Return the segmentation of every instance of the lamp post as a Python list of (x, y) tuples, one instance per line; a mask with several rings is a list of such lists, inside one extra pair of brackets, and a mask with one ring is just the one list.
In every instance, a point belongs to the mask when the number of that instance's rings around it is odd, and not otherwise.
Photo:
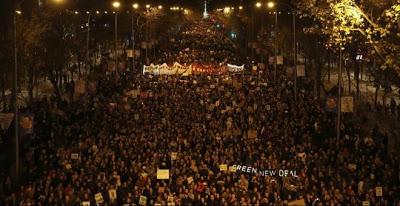
[[(293, 57), (294, 73), (295, 71), (294, 78), (294, 84), (295, 90), (294, 88), (295, 96), (295, 100), (297, 100), (297, 70), (296, 66), (297, 62), (296, 41), (296, 13), (294, 8), (290, 5), (285, 3), (280, 2), (278, 3), (286, 6), (290, 8), (292, 12), (293, 33)], [(277, 50), (277, 34), (276, 32), (275, 45), (275, 59), (274, 63), (275, 63), (274, 67), (275, 71), (275, 75), (276, 75), (277, 59), (276, 48)], [(271, 9), (275, 7), (275, 3), (273, 2), (268, 2), (267, 6)], [(276, 10), (275, 17), (275, 26), (277, 29), (277, 12)], [(277, 31), (278, 30), (274, 31), (277, 32)]]
[(14, 97), (14, 109), (15, 123), (14, 127), (15, 131), (15, 143), (16, 167), (16, 180), (17, 184), (19, 180), (19, 128), (18, 121), (19, 123), (18, 114), (17, 98), (18, 76), (18, 57), (17, 36), (17, 15), (21, 15), (21, 11), (17, 10), (14, 14), (14, 82), (13, 86), (14, 94), (13, 99)]
[(91, 13), (89, 12), (87, 12), (88, 16), (87, 25), (87, 39), (86, 46), (87, 50), (86, 65), (87, 63), (86, 68), (86, 73), (88, 73), (88, 68), (90, 64), (90, 27)]
[[(116, 11), (115, 14), (115, 40), (114, 44), (115, 48), (114, 54), (115, 62), (115, 69), (116, 71), (118, 67), (118, 63), (117, 48), (117, 42), (118, 26), (118, 12)], [(117, 10), (118, 10), (120, 6), (120, 2), (116, 1), (115, 0), (112, 4), (112, 5), (115, 10)]]
[[(132, 14), (131, 25), (132, 29), (131, 27), (132, 37), (131, 36), (132, 44), (132, 72), (134, 71), (135, 65), (135, 37), (134, 22), (135, 22), (134, 17), (134, 13), (135, 11)], [(134, 10), (136, 10), (140, 7), (139, 6), (137, 3), (134, 3), (132, 6)]]

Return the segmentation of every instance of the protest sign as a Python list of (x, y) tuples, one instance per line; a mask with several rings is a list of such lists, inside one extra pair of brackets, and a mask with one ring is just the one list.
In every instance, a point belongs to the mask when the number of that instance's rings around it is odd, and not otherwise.
[(279, 65), (283, 65), (283, 56), (277, 56), (277, 64)]
[(305, 200), (303, 199), (298, 199), (300, 200), (295, 200), (288, 203), (288, 206), (305, 206), (306, 204), (305, 205)]
[(177, 158), (177, 152), (171, 152), (171, 160), (176, 160)]
[(90, 206), (90, 202), (89, 201), (85, 201), (80, 204), (83, 206)]
[(142, 195), (140, 195), (139, 201), (139, 205), (143, 205), (143, 206), (147, 204), (147, 197)]
[(117, 198), (117, 194), (115, 189), (111, 189), (107, 192), (109, 193), (109, 197), (111, 200), (115, 200)]
[(368, 201), (362, 201), (362, 206), (370, 206), (370, 202)]
[(71, 153), (71, 159), (72, 159), (74, 160), (79, 159), (79, 154), (77, 153)]
[(234, 166), (229, 166), (229, 172), (236, 172), (236, 167)]
[(12, 113), (0, 113), (0, 128), (4, 130), (9, 128), (9, 125), (10, 127), (12, 120), (13, 122), (14, 114)]
[(157, 179), (169, 179), (169, 170), (167, 169), (158, 169), (157, 172)]
[(97, 193), (96, 195), (95, 193), (95, 200), (97, 204), (100, 204), (104, 202), (103, 197), (101, 193)]
[(227, 164), (221, 164), (220, 166), (219, 164), (220, 171), (227, 171), (228, 169), (228, 168)]
[(297, 74), (297, 77), (304, 77), (305, 75), (305, 65), (296, 65), (296, 68), (297, 72), (296, 70)]
[(378, 197), (382, 197), (383, 195), (383, 188), (381, 187), (376, 187), (375, 190), (377, 198)]
[(257, 130), (249, 130), (248, 133), (248, 138), (253, 139), (257, 138)]
[(354, 105), (354, 101), (352, 96), (343, 96), (341, 99), (341, 112), (348, 113), (353, 112)]
[(77, 80), (75, 83), (75, 88), (74, 86), (75, 94), (75, 95), (84, 94), (86, 91), (86, 86), (84, 81), (82, 80)]
[(193, 181), (193, 177), (188, 177), (187, 180), (188, 184), (191, 184)]

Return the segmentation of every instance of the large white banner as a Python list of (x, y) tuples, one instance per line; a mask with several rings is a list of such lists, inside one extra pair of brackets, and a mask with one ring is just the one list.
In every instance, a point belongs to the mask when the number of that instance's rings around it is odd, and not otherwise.
[(234, 73), (238, 72), (242, 72), (244, 69), (244, 65), (239, 66), (237, 65), (227, 64), (228, 71)]

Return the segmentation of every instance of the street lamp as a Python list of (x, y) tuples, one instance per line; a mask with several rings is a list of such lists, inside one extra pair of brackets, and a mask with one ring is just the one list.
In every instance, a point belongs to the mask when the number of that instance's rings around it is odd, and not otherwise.
[[(131, 36), (132, 44), (132, 72), (134, 71), (135, 65), (135, 38), (134, 21), (134, 11), (132, 14), (131, 26), (132, 38)], [(134, 10), (138, 10), (139, 6), (138, 3), (134, 3), (132, 6)]]
[[(118, 14), (119, 13), (115, 12), (115, 43), (114, 41), (115, 47), (114, 55), (115, 61), (115, 69), (119, 68), (118, 67), (117, 46), (117, 41), (118, 25)], [(120, 6), (120, 2), (116, 1), (115, 0), (112, 4), (112, 7), (116, 10), (118, 10)]]
[(259, 2), (257, 2), (256, 5), (257, 8), (259, 8), (263, 5)]
[(149, 9), (150, 7), (149, 3), (148, 5), (147, 3), (146, 8)]
[(159, 9), (161, 10), (163, 8), (162, 5), (159, 5), (158, 8)]
[(239, 10), (243, 10), (243, 6), (239, 6)]
[[(297, 62), (296, 45), (296, 13), (294, 8), (290, 5), (285, 3), (279, 2), (281, 4), (285, 5), (291, 9), (292, 10), (292, 14), (293, 20), (292, 18), (293, 26), (293, 57), (294, 73), (295, 71), (294, 78), (294, 84), (295, 100), (297, 100), (297, 70), (296, 66)], [(277, 61), (277, 35), (278, 13), (276, 9), (275, 14), (275, 56), (274, 67), (275, 77), (276, 79)], [(271, 9), (275, 7), (277, 3), (273, 2), (268, 2), (267, 5), (267, 7)]]

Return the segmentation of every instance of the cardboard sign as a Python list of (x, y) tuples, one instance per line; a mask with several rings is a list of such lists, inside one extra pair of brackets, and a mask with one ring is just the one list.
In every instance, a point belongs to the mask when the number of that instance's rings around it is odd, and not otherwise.
[(96, 203), (100, 204), (104, 202), (103, 197), (101, 193), (97, 193), (96, 195), (95, 193), (95, 199)]
[(381, 187), (377, 187), (375, 188), (376, 194), (377, 197), (382, 197), (383, 195), (383, 188)]
[(353, 112), (354, 104), (354, 100), (352, 96), (345, 96), (341, 98), (341, 112), (346, 113)]
[(305, 205), (305, 200), (303, 199), (298, 199), (300, 200), (295, 200), (288, 203), (288, 206), (305, 206), (306, 204)]
[(72, 159), (74, 160), (79, 159), (79, 154), (77, 153), (71, 153), (71, 159)]
[(370, 202), (368, 201), (362, 201), (362, 206), (370, 206)]
[(188, 184), (191, 184), (193, 181), (193, 177), (188, 177), (187, 180)]
[(85, 201), (80, 204), (83, 206), (90, 206), (90, 202), (89, 201)]
[(277, 56), (277, 64), (279, 65), (283, 65), (283, 56)]
[(271, 106), (269, 105), (267, 105), (266, 108), (269, 112), (271, 110)]
[(228, 168), (227, 164), (221, 164), (220, 166), (219, 164), (220, 171), (227, 171), (228, 169)]
[(65, 164), (65, 168), (68, 170), (72, 168), (71, 164), (67, 163), (69, 164)]
[(0, 113), (0, 128), (6, 130), (4, 129), (8, 129), (11, 124), (11, 122), (12, 122), (14, 118), (14, 114), (12, 113)]
[(108, 191), (109, 195), (109, 196), (111, 200), (115, 200), (117, 198), (117, 194), (115, 189), (111, 189)]
[(139, 120), (139, 114), (134, 114), (134, 118), (135, 120)]
[(257, 130), (249, 130), (248, 133), (248, 138), (252, 139), (256, 139), (257, 137)]
[(139, 205), (146, 205), (147, 203), (147, 197), (142, 195), (141, 195), (139, 199)]
[(173, 196), (168, 196), (167, 201), (168, 202), (173, 202), (174, 200)]
[(229, 166), (229, 172), (236, 172), (237, 168), (234, 166)]
[(257, 71), (257, 66), (255, 65), (253, 65), (252, 68), (253, 71)]
[(169, 179), (169, 170), (167, 169), (158, 169), (157, 172), (157, 179)]
[(82, 80), (77, 80), (75, 83), (74, 91), (76, 95), (83, 94), (86, 92), (86, 86), (84, 81)]
[(297, 75), (297, 77), (304, 77), (305, 75), (305, 65), (296, 65)]
[(171, 160), (176, 160), (177, 158), (177, 152), (171, 152)]

